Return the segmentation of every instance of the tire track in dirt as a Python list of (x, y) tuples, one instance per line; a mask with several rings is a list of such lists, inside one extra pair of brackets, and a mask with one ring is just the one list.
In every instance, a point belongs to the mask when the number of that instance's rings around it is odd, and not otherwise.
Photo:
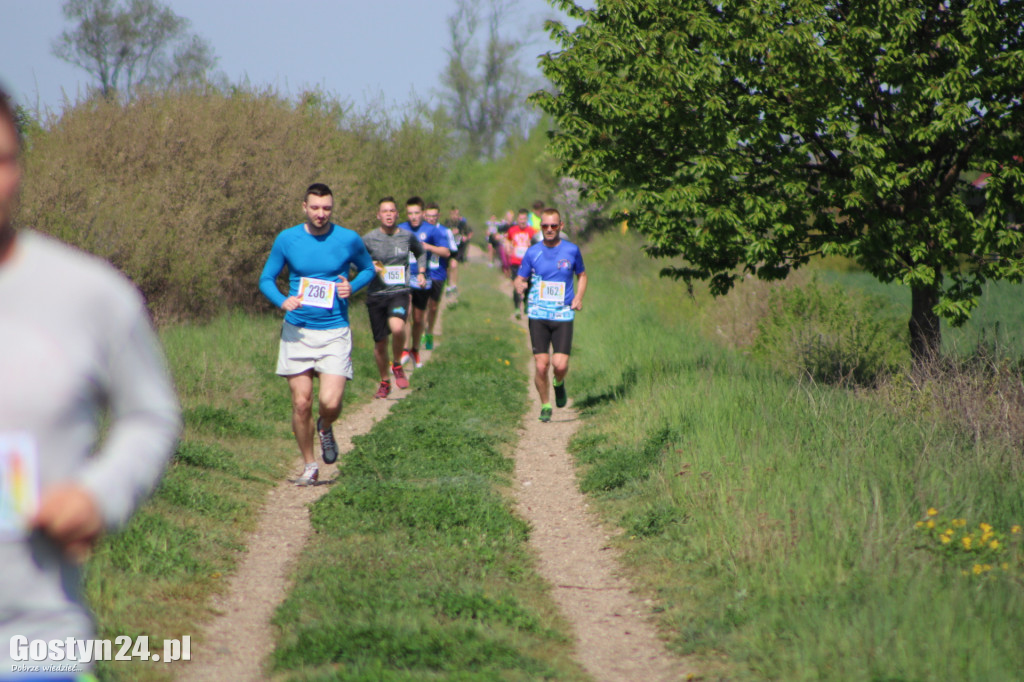
[[(316, 453), (321, 479), (315, 486), (301, 487), (294, 485), (294, 478), (282, 482), (270, 491), (260, 511), (256, 529), (247, 537), (247, 550), (230, 579), (225, 593), (211, 597), (210, 608), (219, 615), (201, 629), (203, 633), (192, 646), (192, 661), (183, 665), (177, 678), (178, 682), (221, 682), (225, 680), (252, 680), (267, 679), (264, 665), (275, 644), (275, 633), (270, 621), (276, 608), (284, 599), (291, 586), (290, 576), (300, 554), (312, 534), (309, 506), (329, 491), (338, 467), (352, 446), (352, 438), (369, 432), (375, 423), (386, 417), (393, 404), (403, 398), (414, 385), (408, 389), (394, 388), (387, 400), (374, 400), (351, 413), (344, 411), (333, 427), (340, 454), (337, 464), (327, 465), (322, 462), (317, 442)], [(301, 456), (295, 455), (292, 468), (296, 478), (302, 469)], [(429, 360), (432, 351), (420, 351), (424, 361)], [(411, 381), (415, 382), (415, 367), (410, 372)], [(442, 323), (439, 316), (436, 329), (442, 331)], [(287, 447), (296, 450), (292, 440)]]
[[(637, 597), (628, 579), (623, 575), (617, 552), (610, 545), (612, 534), (605, 530), (580, 491), (568, 443), (581, 424), (573, 407), (556, 408), (551, 423), (538, 421), (541, 404), (534, 387), (531, 356), (530, 379), (531, 406), (523, 420), (515, 453), (515, 466), (517, 513), (531, 524), (530, 543), (538, 558), (538, 571), (552, 586), (551, 593), (563, 616), (571, 623), (576, 639), (576, 659), (592, 677), (600, 682), (664, 682), (696, 678), (696, 665), (671, 655), (665, 648), (652, 621), (650, 604)], [(511, 297), (511, 284), (507, 279), (500, 289)], [(571, 395), (572, 370), (565, 381)]]

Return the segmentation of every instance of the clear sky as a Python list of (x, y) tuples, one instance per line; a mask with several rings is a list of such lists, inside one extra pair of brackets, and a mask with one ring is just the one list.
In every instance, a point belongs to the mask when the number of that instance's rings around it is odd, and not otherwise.
[[(314, 88), (357, 104), (383, 97), (386, 103), (403, 104), (413, 97), (432, 98), (440, 90), (439, 77), (446, 65), (448, 37), (447, 17), (455, 12), (455, 0), (163, 0), (175, 13), (191, 21), (191, 31), (210, 41), (219, 60), (217, 66), (233, 84), (246, 79), (254, 86), (272, 86), (286, 96)], [(52, 56), (52, 43), (69, 26), (61, 12), (62, 0), (0, 0), (0, 81), (17, 102), (35, 111), (37, 107), (59, 112), (65, 94), (73, 101), (95, 82), (87, 72)], [(543, 28), (543, 19), (560, 16), (545, 0), (515, 0), (516, 9), (508, 23), (507, 32), (520, 35), (528, 44), (523, 52), (524, 65), (536, 74), (536, 56), (554, 48)]]

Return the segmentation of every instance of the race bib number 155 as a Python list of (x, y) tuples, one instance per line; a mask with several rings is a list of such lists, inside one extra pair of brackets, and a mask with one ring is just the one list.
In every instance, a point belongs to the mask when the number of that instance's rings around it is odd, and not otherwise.
[(301, 299), (303, 305), (325, 308), (333, 308), (334, 303), (336, 282), (306, 277), (301, 277), (297, 296)]

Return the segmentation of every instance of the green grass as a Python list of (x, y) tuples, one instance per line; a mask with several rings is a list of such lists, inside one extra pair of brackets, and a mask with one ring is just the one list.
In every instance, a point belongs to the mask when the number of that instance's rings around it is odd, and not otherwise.
[[(206, 602), (211, 595), (223, 591), (229, 574), (234, 570), (267, 491), (287, 474), (298, 451), (290, 431), (291, 402), (286, 382), (274, 374), (280, 325), (280, 315), (252, 316), (239, 313), (220, 317), (206, 325), (179, 325), (160, 331), (183, 410), (185, 427), (172, 462), (153, 498), (142, 508), (123, 532), (104, 538), (86, 567), (86, 597), (96, 614), (101, 637), (148, 634), (153, 651), (167, 638), (193, 637), (193, 646), (202, 646), (199, 629), (212, 616)], [(368, 400), (376, 383), (365, 309), (357, 304), (353, 309), (354, 361), (361, 369), (347, 391), (348, 410)], [(122, 680), (170, 680), (173, 666), (118, 662), (98, 664), (101, 679)]]
[(495, 275), (469, 265), (460, 271), (460, 305), (445, 316), (443, 333), (430, 363), (411, 374), (413, 391), (367, 434), (356, 439), (330, 492), (313, 506), (314, 539), (303, 555), (292, 592), (273, 618), (280, 634), (272, 667), (289, 680), (509, 680), (582, 679), (582, 673), (570, 659), (570, 639), (535, 571), (527, 545), (528, 525), (512, 513), (507, 491), (515, 433), (526, 406), (525, 345), (522, 332), (508, 321), (508, 302), (490, 287)]
[[(627, 529), (620, 541), (638, 583), (657, 599), (673, 650), (703, 659), (706, 669), (735, 680), (1015, 680), (1024, 666), (1024, 553), (1010, 526), (1024, 522), (1020, 454), (966, 438), (912, 410), (913, 404), (893, 405), (871, 391), (848, 391), (791, 379), (698, 334), (723, 301), (687, 300), (679, 284), (658, 280), (632, 240), (605, 234), (585, 253), (591, 284), (584, 313), (577, 320), (570, 390), (588, 420), (571, 445), (580, 465), (581, 481), (607, 519)], [(1010, 539), (999, 556), (1010, 567), (975, 576), (971, 568), (983, 555), (940, 551), (914, 525), (931, 505), (974, 526), (986, 521)]]
[[(975, 351), (980, 344), (996, 349), (1004, 356), (1017, 360), (1024, 359), (1024, 285), (1002, 281), (986, 283), (977, 308), (973, 312), (969, 322), (956, 329), (943, 321), (943, 347), (946, 351), (967, 355)], [(822, 271), (822, 277), (827, 281), (835, 281), (850, 289), (872, 293), (888, 301), (892, 311), (900, 315), (905, 326), (909, 321), (910, 311), (910, 289), (896, 284), (883, 284), (866, 272), (836, 272)]]

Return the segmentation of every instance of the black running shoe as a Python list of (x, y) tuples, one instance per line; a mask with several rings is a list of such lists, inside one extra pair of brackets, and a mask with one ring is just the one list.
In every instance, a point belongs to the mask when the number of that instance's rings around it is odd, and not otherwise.
[(338, 459), (338, 447), (334, 437), (332, 429), (325, 431), (321, 429), (322, 420), (318, 417), (317, 424), (317, 430), (320, 441), (323, 461), (327, 464), (332, 464)]

